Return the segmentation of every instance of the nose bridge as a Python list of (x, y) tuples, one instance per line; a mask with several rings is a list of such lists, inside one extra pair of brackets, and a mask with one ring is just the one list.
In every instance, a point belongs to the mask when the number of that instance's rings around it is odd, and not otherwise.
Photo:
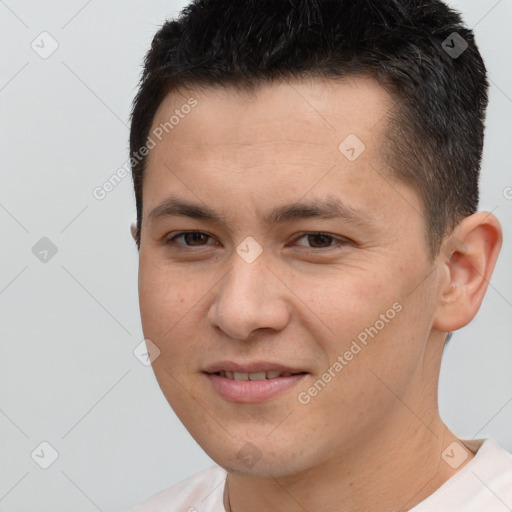
[(282, 291), (278, 284), (278, 280), (267, 267), (268, 261), (262, 252), (254, 258), (256, 246), (249, 240), (241, 243), (232, 258), (232, 268), (221, 282), (213, 305), (210, 310), (209, 317), (211, 323), (218, 326), (231, 337), (241, 339), (246, 339), (252, 331), (262, 328), (282, 329), (286, 323), (287, 319), (286, 307), (281, 299)]
[(265, 259), (261, 257), (250, 263), (245, 261), (238, 255), (233, 257), (233, 262), (232, 269), (228, 278), (229, 284), (226, 288), (226, 292), (234, 298), (243, 297), (247, 300), (245, 305), (247, 310), (251, 303), (255, 303), (260, 301), (265, 292), (265, 283), (267, 278), (266, 274), (268, 270), (266, 267), (266, 263)]
[(252, 302), (257, 302), (264, 291), (265, 281), (266, 277), (262, 279), (269, 271), (267, 268), (268, 260), (268, 252), (264, 252), (262, 245), (256, 239), (251, 236), (247, 236), (236, 247), (231, 259), (232, 269), (228, 275), (225, 292), (235, 298), (239, 295), (245, 295)]

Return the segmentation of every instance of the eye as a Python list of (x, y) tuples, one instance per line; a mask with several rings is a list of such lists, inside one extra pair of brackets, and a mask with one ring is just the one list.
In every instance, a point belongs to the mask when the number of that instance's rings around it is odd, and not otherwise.
[[(295, 241), (306, 238), (309, 243), (313, 242), (313, 246), (305, 246), (314, 249), (331, 249), (336, 248), (349, 243), (348, 239), (342, 237), (338, 237), (325, 233), (318, 233), (309, 233), (303, 234), (298, 238)], [(336, 242), (333, 244), (328, 242)], [(298, 244), (299, 246), (302, 244)]]
[[(195, 246), (208, 245), (201, 242), (208, 238), (212, 237), (206, 233), (201, 232), (197, 231), (188, 231), (186, 232), (181, 232), (168, 239), (163, 243), (166, 245), (170, 245), (174, 243), (179, 238), (183, 237), (186, 242), (185, 245), (188, 247), (193, 247)], [(190, 244), (187, 242), (191, 242)]]
[[(338, 237), (326, 233), (317, 232), (305, 233), (295, 239), (294, 243), (304, 238), (313, 245), (307, 245), (297, 244), (298, 246), (320, 250), (330, 250), (350, 243), (350, 241), (343, 237)], [(207, 239), (212, 238), (211, 236), (206, 233), (198, 231), (188, 231), (186, 232), (180, 232), (169, 238), (164, 241), (164, 245), (175, 245), (177, 240), (181, 238), (185, 241), (185, 244), (177, 244), (180, 245), (185, 245), (185, 247), (196, 247), (213, 244), (206, 244)]]

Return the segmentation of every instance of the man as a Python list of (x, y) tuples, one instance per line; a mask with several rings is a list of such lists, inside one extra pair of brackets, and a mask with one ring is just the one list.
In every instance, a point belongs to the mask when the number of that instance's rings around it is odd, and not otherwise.
[(492, 439), (461, 440), (441, 421), (437, 404), (438, 376), (447, 335), (471, 322), (482, 301), (502, 244), (501, 226), (494, 214), (478, 211), (478, 184), (488, 87), (486, 71), (471, 31), (464, 26), (459, 15), (438, 0), (236, 0), (198, 0), (187, 6), (177, 20), (166, 22), (153, 39), (133, 108), (130, 140), (137, 213), (132, 232), (140, 253), (139, 288), (142, 325), (156, 377), (167, 400), (194, 439), (217, 464), (146, 500), (135, 511), (287, 512), (306, 511), (502, 511), (512, 508), (512, 457)]

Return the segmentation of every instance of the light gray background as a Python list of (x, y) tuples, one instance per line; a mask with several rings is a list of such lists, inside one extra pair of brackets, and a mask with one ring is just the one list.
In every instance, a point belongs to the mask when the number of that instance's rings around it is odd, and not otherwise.
[[(0, 33), (2, 53), (0, 76), (1, 133), (0, 240), (0, 332), (2, 338), (0, 360), (0, 510), (4, 512), (52, 510), (56, 512), (122, 511), (212, 463), (183, 428), (163, 397), (150, 367), (143, 366), (132, 353), (142, 340), (137, 291), (137, 252), (128, 227), (135, 218), (135, 206), (130, 175), (100, 202), (91, 193), (125, 163), (128, 155), (128, 119), (143, 57), (158, 26), (181, 9), (185, 1), (69, 1), (0, 0)], [(440, 385), (440, 412), (450, 428), (462, 438), (492, 437), (512, 452), (512, 378), (511, 374), (512, 280), (512, 202), (503, 193), (512, 185), (512, 72), (510, 67), (512, 0), (457, 0), (449, 3), (463, 12), (466, 23), (474, 29), (492, 81), (483, 169), (481, 209), (494, 212), (503, 224), (505, 244), (482, 308), (472, 324), (456, 333), (444, 356)], [(56, 449), (60, 457), (47, 469), (39, 468), (30, 455), (45, 440)], [(30, 46), (43, 30), (49, 32), (60, 47), (44, 60)], [(42, 237), (48, 237), (59, 251), (45, 264), (31, 250)]]

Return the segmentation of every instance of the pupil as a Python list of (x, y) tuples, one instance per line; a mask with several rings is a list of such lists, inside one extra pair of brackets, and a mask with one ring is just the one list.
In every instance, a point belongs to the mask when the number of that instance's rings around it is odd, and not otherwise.
[[(200, 239), (200, 238), (205, 236), (204, 234), (200, 233), (189, 233), (185, 236), (190, 237), (192, 237), (193, 241), (198, 242), (202, 241)], [(188, 237), (187, 242), (191, 240)]]
[[(317, 239), (315, 240), (321, 239), (319, 240), (324, 239), (324, 241), (329, 239), (329, 237), (325, 235), (320, 234), (316, 234), (314, 235), (309, 235), (311, 242), (311, 239)], [(322, 245), (322, 242), (320, 242), (320, 245)], [(315, 246), (314, 242), (312, 245)]]

